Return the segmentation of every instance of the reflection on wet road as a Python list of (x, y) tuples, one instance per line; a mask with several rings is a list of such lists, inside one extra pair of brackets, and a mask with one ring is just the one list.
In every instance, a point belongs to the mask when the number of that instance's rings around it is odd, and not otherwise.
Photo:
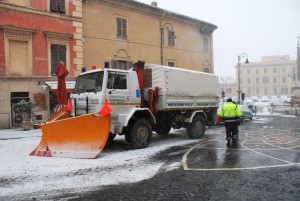
[(277, 129), (272, 126), (255, 126), (255, 122), (247, 122), (248, 126), (240, 126), (239, 145), (237, 148), (231, 148), (226, 146), (225, 135), (225, 128), (221, 127), (215, 128), (207, 131), (206, 139), (205, 140), (189, 149), (184, 155), (182, 159), (184, 170), (212, 171), (223, 170), (236, 170), (255, 169), (270, 168), (288, 166), (300, 166), (300, 134), (299, 130), (293, 129)]

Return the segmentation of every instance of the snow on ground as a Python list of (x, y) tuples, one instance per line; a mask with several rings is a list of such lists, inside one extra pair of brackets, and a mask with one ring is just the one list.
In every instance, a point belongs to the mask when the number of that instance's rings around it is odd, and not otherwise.
[[(150, 178), (155, 174), (163, 164), (160, 161), (155, 163), (148, 159), (160, 151), (161, 151), (173, 146), (182, 145), (198, 141), (188, 139), (185, 135), (183, 130), (175, 131), (173, 130), (171, 135), (176, 135), (178, 136), (162, 142), (158, 140), (152, 143), (146, 149), (130, 150), (117, 150), (105, 152), (105, 149), (97, 159), (75, 159), (29, 156), (29, 154), (39, 143), (41, 139), (41, 130), (36, 130), (24, 131), (21, 129), (9, 129), (5, 130), (0, 130), (0, 165), (0, 198), (6, 196), (15, 196), (21, 194), (28, 194), (40, 192), (47, 192), (48, 195), (56, 190), (60, 190), (67, 188), (70, 193), (71, 188), (75, 191), (77, 188), (84, 189), (90, 189), (97, 186), (135, 182)], [(168, 170), (180, 167), (180, 164), (172, 164)], [(125, 141), (124, 136), (118, 136), (114, 139)]]
[[(200, 141), (198, 140), (190, 140), (186, 135), (184, 130), (172, 130), (170, 135), (176, 137), (169, 137), (165, 139), (154, 139), (150, 145), (146, 149), (131, 150), (113, 150), (108, 151), (104, 150), (97, 159), (75, 159), (29, 156), (29, 153), (34, 150), (41, 140), (41, 130), (36, 130), (24, 131), (21, 129), (5, 129), (0, 131), (0, 197), (23, 195), (24, 196), (31, 194), (37, 194), (41, 193), (49, 195), (66, 188), (68, 192), (87, 190), (91, 190), (97, 187), (122, 183), (127, 183), (136, 182), (150, 178), (155, 175), (164, 164), (161, 162), (156, 162), (149, 159), (159, 152), (173, 146), (184, 145)], [(258, 117), (254, 117), (253, 122), (258, 123), (268, 122), (268, 118), (264, 117), (260, 117), (260, 115), (282, 115), (280, 114), (271, 114), (267, 112), (258, 113)], [(168, 172), (181, 166), (181, 162), (170, 164), (166, 169)], [(124, 136), (116, 136), (115, 141), (125, 141)], [(289, 117), (291, 115), (283, 115)], [(157, 138), (155, 134), (153, 136)]]

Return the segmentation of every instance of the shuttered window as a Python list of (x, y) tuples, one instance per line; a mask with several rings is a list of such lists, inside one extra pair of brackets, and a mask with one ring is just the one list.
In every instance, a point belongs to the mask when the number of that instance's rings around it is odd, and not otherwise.
[(113, 60), (112, 61), (112, 69), (116, 69), (127, 70), (133, 67), (133, 62), (131, 61)]
[(175, 32), (172, 30), (168, 30), (168, 46), (173, 47), (175, 46)]
[(117, 17), (116, 19), (117, 31), (117, 38), (126, 39), (127, 39), (127, 21), (126, 19)]
[(203, 50), (204, 52), (208, 52), (209, 51), (209, 47), (208, 38), (203, 38)]
[(65, 45), (51, 44), (51, 76), (56, 76), (56, 73), (57, 67), (60, 61), (63, 61), (66, 67), (66, 47)]
[(65, 0), (50, 0), (50, 10), (53, 12), (61, 13), (65, 13), (66, 12), (65, 9)]

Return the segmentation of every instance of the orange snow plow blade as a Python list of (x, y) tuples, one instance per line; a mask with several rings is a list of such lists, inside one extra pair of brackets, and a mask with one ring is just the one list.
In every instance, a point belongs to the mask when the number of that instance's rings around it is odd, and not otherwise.
[(85, 114), (85, 115), (47, 122), (41, 125), (42, 131), (42, 139), (40, 143), (34, 151), (30, 155), (38, 156), (57, 157), (80, 158), (96, 158), (101, 151), (104, 147), (107, 141), (109, 135), (110, 127), (111, 115), (100, 116), (95, 114)]
[(47, 119), (46, 118), (45, 122), (51, 122), (63, 119), (69, 118), (71, 117), (71, 113), (65, 108), (55, 113)]

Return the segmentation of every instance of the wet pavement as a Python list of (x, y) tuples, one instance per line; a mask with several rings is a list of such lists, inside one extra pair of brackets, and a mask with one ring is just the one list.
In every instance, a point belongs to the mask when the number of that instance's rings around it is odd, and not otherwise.
[[(173, 147), (152, 157), (152, 161), (161, 161), (165, 164), (157, 173), (153, 178), (136, 183), (130, 184), (123, 184), (101, 187), (97, 190), (78, 194), (76, 196), (67, 194), (62, 198), (69, 198), (73, 196), (70, 200), (279, 200), (300, 201), (300, 118), (291, 116), (259, 116), (241, 126), (240, 125), (239, 143), (237, 148), (227, 147), (225, 137), (225, 128), (222, 126), (214, 127), (207, 130), (205, 137), (198, 142), (185, 146)], [(179, 168), (170, 171), (168, 168), (175, 164), (179, 164)]]
[[(258, 128), (254, 131), (246, 130), (242, 127), (240, 130), (239, 144), (237, 148), (227, 147), (224, 142), (224, 137), (223, 137), (217, 133), (210, 134), (210, 138), (190, 148), (183, 158), (183, 164), (184, 170), (206, 170), (204, 171), (213, 170), (233, 170), (256, 169), (299, 165), (300, 161), (300, 133), (292, 130), (283, 130), (266, 127)], [(224, 133), (223, 129), (218, 132)]]

